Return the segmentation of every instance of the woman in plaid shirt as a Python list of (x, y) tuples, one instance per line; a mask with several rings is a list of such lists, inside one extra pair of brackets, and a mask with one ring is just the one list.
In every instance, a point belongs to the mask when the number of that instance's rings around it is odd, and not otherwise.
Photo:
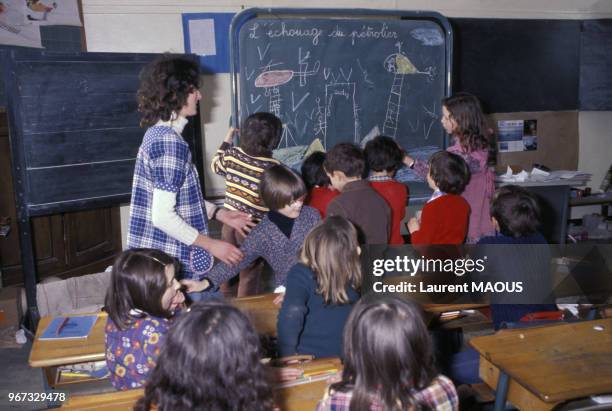
[(431, 340), (420, 310), (414, 303), (391, 296), (368, 295), (362, 298), (353, 309), (344, 330), (344, 368), (341, 381), (331, 385), (317, 407), (317, 411), (339, 411), (360, 410), (383, 411), (400, 411), (424, 409), (442, 411), (458, 411), (458, 397), (453, 383), (446, 377), (435, 371)]
[[(137, 94), (139, 111), (143, 114), (140, 126), (148, 127), (137, 155), (133, 182), (127, 243), (129, 248), (152, 248), (161, 250), (181, 261), (181, 278), (199, 279), (213, 266), (213, 256), (231, 265), (238, 264), (243, 257), (242, 252), (232, 244), (208, 237), (208, 220), (213, 217), (239, 230), (253, 224), (247, 214), (218, 208), (204, 200), (197, 170), (192, 160), (192, 155), (188, 145), (181, 135), (183, 128), (188, 122), (187, 118), (197, 114), (197, 105), (202, 96), (198, 88), (199, 82), (198, 66), (195, 62), (185, 59), (165, 56), (146, 66), (141, 75), (141, 83)], [(203, 295), (193, 293), (191, 299), (201, 299)]]

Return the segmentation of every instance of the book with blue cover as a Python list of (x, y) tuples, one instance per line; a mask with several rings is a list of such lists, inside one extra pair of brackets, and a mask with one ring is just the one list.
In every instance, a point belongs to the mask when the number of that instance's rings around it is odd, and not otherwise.
[(82, 316), (63, 316), (54, 318), (39, 338), (39, 340), (75, 339), (82, 338), (87, 338), (93, 327), (98, 317), (97, 315), (84, 315)]

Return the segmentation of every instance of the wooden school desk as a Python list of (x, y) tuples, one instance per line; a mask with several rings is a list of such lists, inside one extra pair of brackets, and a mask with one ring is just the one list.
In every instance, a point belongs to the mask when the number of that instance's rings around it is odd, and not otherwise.
[[(105, 334), (104, 330), (107, 318), (107, 313), (98, 313), (98, 318), (92, 330), (87, 338), (81, 339), (51, 340), (39, 340), (40, 336), (45, 330), (54, 317), (53, 316), (41, 318), (36, 333), (29, 358), (29, 366), (37, 368), (42, 368), (50, 387), (55, 387), (62, 384), (56, 381), (57, 368), (58, 366), (75, 364), (79, 363), (105, 360)], [(83, 315), (87, 314), (79, 314), (73, 316)]]
[[(114, 392), (82, 396), (74, 396), (68, 399), (61, 408), (67, 410), (92, 411), (131, 411), (135, 403), (144, 393), (144, 389), (137, 389), (128, 391)], [(276, 388), (274, 391), (276, 403), (282, 411), (312, 411), (318, 402), (323, 396), (326, 388), (328, 384), (326, 379), (318, 381), (296, 385), (290, 387)], [(336, 359), (325, 359), (313, 360), (307, 363), (298, 365), (287, 365), (290, 367), (301, 368), (306, 371), (329, 364), (341, 369), (340, 360)]]
[[(277, 337), (277, 317), (281, 307), (276, 305), (272, 302), (279, 294), (270, 293), (256, 296), (231, 299), (231, 303), (248, 315), (252, 321), (258, 334), (274, 337)], [(487, 307), (487, 304), (480, 304), (471, 303), (467, 304), (422, 304), (423, 310), (430, 314), (439, 315), (445, 312), (473, 309)]]
[(503, 410), (506, 399), (521, 410), (538, 411), (551, 409), (561, 403), (574, 399), (612, 392), (612, 319), (578, 322), (523, 329), (503, 330), (493, 335), (471, 338), (470, 343), (480, 354), (480, 376), (488, 386), (496, 390), (495, 410)]

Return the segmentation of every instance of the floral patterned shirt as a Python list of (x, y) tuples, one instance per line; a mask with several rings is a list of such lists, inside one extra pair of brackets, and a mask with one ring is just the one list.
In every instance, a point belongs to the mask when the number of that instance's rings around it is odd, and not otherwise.
[(155, 366), (161, 347), (170, 325), (170, 321), (164, 318), (145, 316), (141, 318), (135, 318), (130, 327), (124, 330), (120, 330), (109, 316), (105, 329), (106, 362), (109, 370), (112, 384), (117, 390), (125, 390), (137, 388), (143, 386), (148, 375)]

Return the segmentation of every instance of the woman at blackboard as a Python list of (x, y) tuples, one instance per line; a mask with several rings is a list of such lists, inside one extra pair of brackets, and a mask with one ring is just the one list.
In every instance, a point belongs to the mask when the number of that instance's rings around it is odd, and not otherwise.
[[(140, 75), (141, 83), (137, 94), (139, 111), (143, 114), (140, 126), (148, 127), (137, 155), (133, 182), (129, 229), (127, 238), (128, 248), (157, 248), (175, 257), (181, 262), (181, 278), (198, 279), (212, 268), (213, 256), (230, 265), (238, 264), (244, 256), (234, 245), (208, 237), (208, 220), (214, 218), (239, 230), (245, 230), (252, 225), (249, 216), (243, 213), (226, 210), (204, 200), (197, 171), (188, 145), (181, 135), (189, 117), (197, 114), (197, 105), (202, 96), (198, 88), (199, 76), (197, 63), (184, 59), (165, 56), (146, 66)], [(207, 294), (191, 293), (192, 300), (199, 300)]]
[[(494, 190), (494, 171), (491, 165), (494, 161), (495, 156), (492, 132), (487, 126), (480, 102), (476, 97), (467, 93), (459, 93), (453, 96), (442, 100), (442, 106), (443, 115), (441, 122), (444, 129), (453, 139), (453, 144), (447, 148), (447, 151), (460, 155), (468, 164), (471, 174), (471, 178), (462, 195), (469, 204), (471, 210), (466, 243), (474, 243), (484, 236), (493, 235), (495, 231), (490, 216), (490, 205)], [(428, 173), (428, 162), (414, 159), (409, 156), (405, 156), (404, 163), (425, 179)]]

